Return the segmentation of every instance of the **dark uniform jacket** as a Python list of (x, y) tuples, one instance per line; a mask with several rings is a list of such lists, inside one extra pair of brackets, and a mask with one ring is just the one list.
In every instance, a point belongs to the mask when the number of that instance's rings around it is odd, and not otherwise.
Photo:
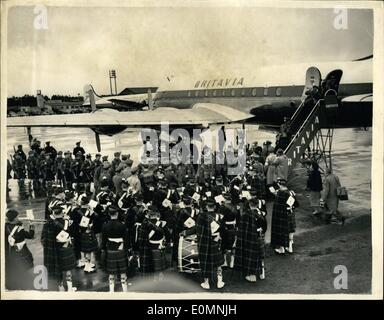
[[(123, 223), (117, 220), (111, 220), (105, 224), (102, 229), (102, 235), (101, 250), (109, 250), (113, 251), (120, 250), (126, 250), (130, 248), (129, 244), (127, 231)], [(122, 239), (122, 242), (119, 240)]]
[(236, 245), (235, 258), (235, 268), (241, 271), (243, 276), (254, 275), (259, 274), (261, 270), (261, 262), (264, 258), (264, 236), (263, 236), (267, 229), (267, 222), (263, 213), (257, 209), (252, 210), (248, 208), (241, 217), (239, 222)]
[(140, 261), (141, 268), (142, 272), (153, 272), (155, 268), (154, 254), (154, 250), (162, 250), (165, 248), (165, 244), (170, 240), (170, 233), (167, 226), (165, 221), (159, 220), (158, 221), (145, 218), (142, 223), (140, 229), (139, 228), (138, 242)]
[[(33, 267), (33, 258), (31, 253), (25, 243), (25, 239), (33, 239), (35, 234), (34, 229), (25, 230), (21, 222), (13, 223), (5, 222), (5, 254), (6, 268), (10, 270), (10, 268), (18, 267), (23, 269), (24, 271)], [(9, 237), (13, 238), (12, 243), (9, 243), (10, 240)]]

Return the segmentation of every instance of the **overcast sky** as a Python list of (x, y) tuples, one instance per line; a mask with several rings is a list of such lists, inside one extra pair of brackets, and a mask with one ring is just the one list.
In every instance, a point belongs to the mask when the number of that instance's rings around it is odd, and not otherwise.
[(305, 62), (350, 60), (372, 54), (373, 28), (373, 14), (371, 10), (348, 10), (348, 29), (338, 30), (334, 28), (335, 14), (332, 9), (286, 9), (224, 7), (218, 8), (90, 8), (48, 7), (48, 30), (36, 30), (33, 26), (34, 6), (10, 8), (8, 19), (8, 96), (14, 95), (35, 94), (38, 88), (46, 95), (59, 94), (83, 94), (84, 84), (92, 83), (98, 93), (105, 94), (109, 92), (108, 69), (116, 69), (118, 90), (131, 86), (161, 86), (168, 76), (189, 76), (197, 79), (214, 75), (239, 74), (240, 70), (253, 69), (256, 73), (258, 67), (270, 64)]

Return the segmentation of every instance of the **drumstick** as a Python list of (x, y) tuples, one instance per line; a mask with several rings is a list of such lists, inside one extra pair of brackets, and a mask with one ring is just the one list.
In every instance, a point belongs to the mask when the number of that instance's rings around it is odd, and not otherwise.
[(46, 223), (46, 220), (44, 219), (32, 219), (34, 220), (29, 219), (26, 217), (19, 217), (18, 219), (21, 221), (28, 221), (32, 223)]

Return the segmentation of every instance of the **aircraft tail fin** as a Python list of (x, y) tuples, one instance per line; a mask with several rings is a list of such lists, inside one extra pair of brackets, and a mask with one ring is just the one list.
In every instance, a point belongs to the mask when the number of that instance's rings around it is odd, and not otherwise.
[(41, 110), (44, 106), (45, 102), (44, 98), (41, 93), (41, 90), (37, 90), (37, 105)]
[(95, 97), (95, 93), (93, 88), (92, 85), (89, 84), (84, 87), (84, 89), (85, 95), (88, 96), (92, 112), (93, 111), (97, 110), (96, 109)]

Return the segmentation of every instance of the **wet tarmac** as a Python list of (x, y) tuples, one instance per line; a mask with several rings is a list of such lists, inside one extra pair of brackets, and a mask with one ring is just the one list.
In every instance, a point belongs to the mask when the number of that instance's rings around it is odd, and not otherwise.
[[(370, 214), (371, 202), (371, 161), (372, 131), (360, 129), (336, 129), (334, 133), (333, 148), (333, 167), (336, 174), (340, 177), (341, 183), (347, 187), (350, 200), (342, 203), (340, 207), (342, 211), (350, 213), (351, 218)], [(80, 140), (87, 153), (96, 154), (96, 150), (94, 133), (90, 130), (85, 128), (78, 129), (60, 128), (34, 128), (31, 134), (43, 143), (48, 140), (59, 151), (73, 150), (76, 142)], [(9, 184), (10, 189), (7, 195), (7, 207), (16, 209), (24, 216), (26, 209), (33, 209), (36, 218), (44, 218), (44, 206), (46, 198), (45, 192), (41, 190), (33, 190), (31, 183), (27, 180), (20, 186), (16, 180), (10, 179)], [(301, 216), (297, 216), (297, 234), (318, 228), (322, 223), (314, 219), (310, 214), (311, 210), (308, 206), (308, 195), (305, 190), (306, 170), (297, 166), (290, 182), (291, 188), (297, 192), (302, 205), (300, 209)], [(131, 154), (131, 158), (137, 163), (139, 151), (141, 144), (138, 131), (126, 131), (113, 137), (101, 136), (102, 154), (108, 155), (111, 160), (115, 151)], [(76, 270), (74, 274), (74, 281), (79, 290), (94, 291), (107, 291), (108, 287), (107, 275), (100, 269), (96, 273), (84, 275), (82, 270)], [(9, 128), (7, 132), (7, 142), (8, 160), (13, 152), (13, 147), (22, 144), (26, 153), (28, 149), (28, 137), (25, 129), (19, 128)], [(37, 224), (35, 240), (28, 241), (28, 246), (33, 254), (35, 266), (43, 263), (43, 252), (40, 240), (42, 224)], [(195, 285), (198, 281), (198, 276), (179, 275), (177, 271), (171, 269), (166, 272), (166, 279), (174, 279), (176, 284), (181, 278), (186, 281), (185, 291), (200, 291), (200, 287)], [(260, 146), (266, 140), (274, 140), (275, 134), (263, 131), (253, 131), (248, 134), (248, 142), (258, 141)], [(144, 279), (131, 278), (132, 285), (130, 291), (163, 291), (159, 285), (158, 289), (148, 290), (148, 285), (141, 285)], [(179, 292), (184, 290), (176, 287), (170, 291)], [(272, 204), (268, 202), (268, 212), (271, 213)], [(268, 230), (265, 241), (269, 242), (270, 235)], [(268, 214), (269, 220), (272, 214)]]

